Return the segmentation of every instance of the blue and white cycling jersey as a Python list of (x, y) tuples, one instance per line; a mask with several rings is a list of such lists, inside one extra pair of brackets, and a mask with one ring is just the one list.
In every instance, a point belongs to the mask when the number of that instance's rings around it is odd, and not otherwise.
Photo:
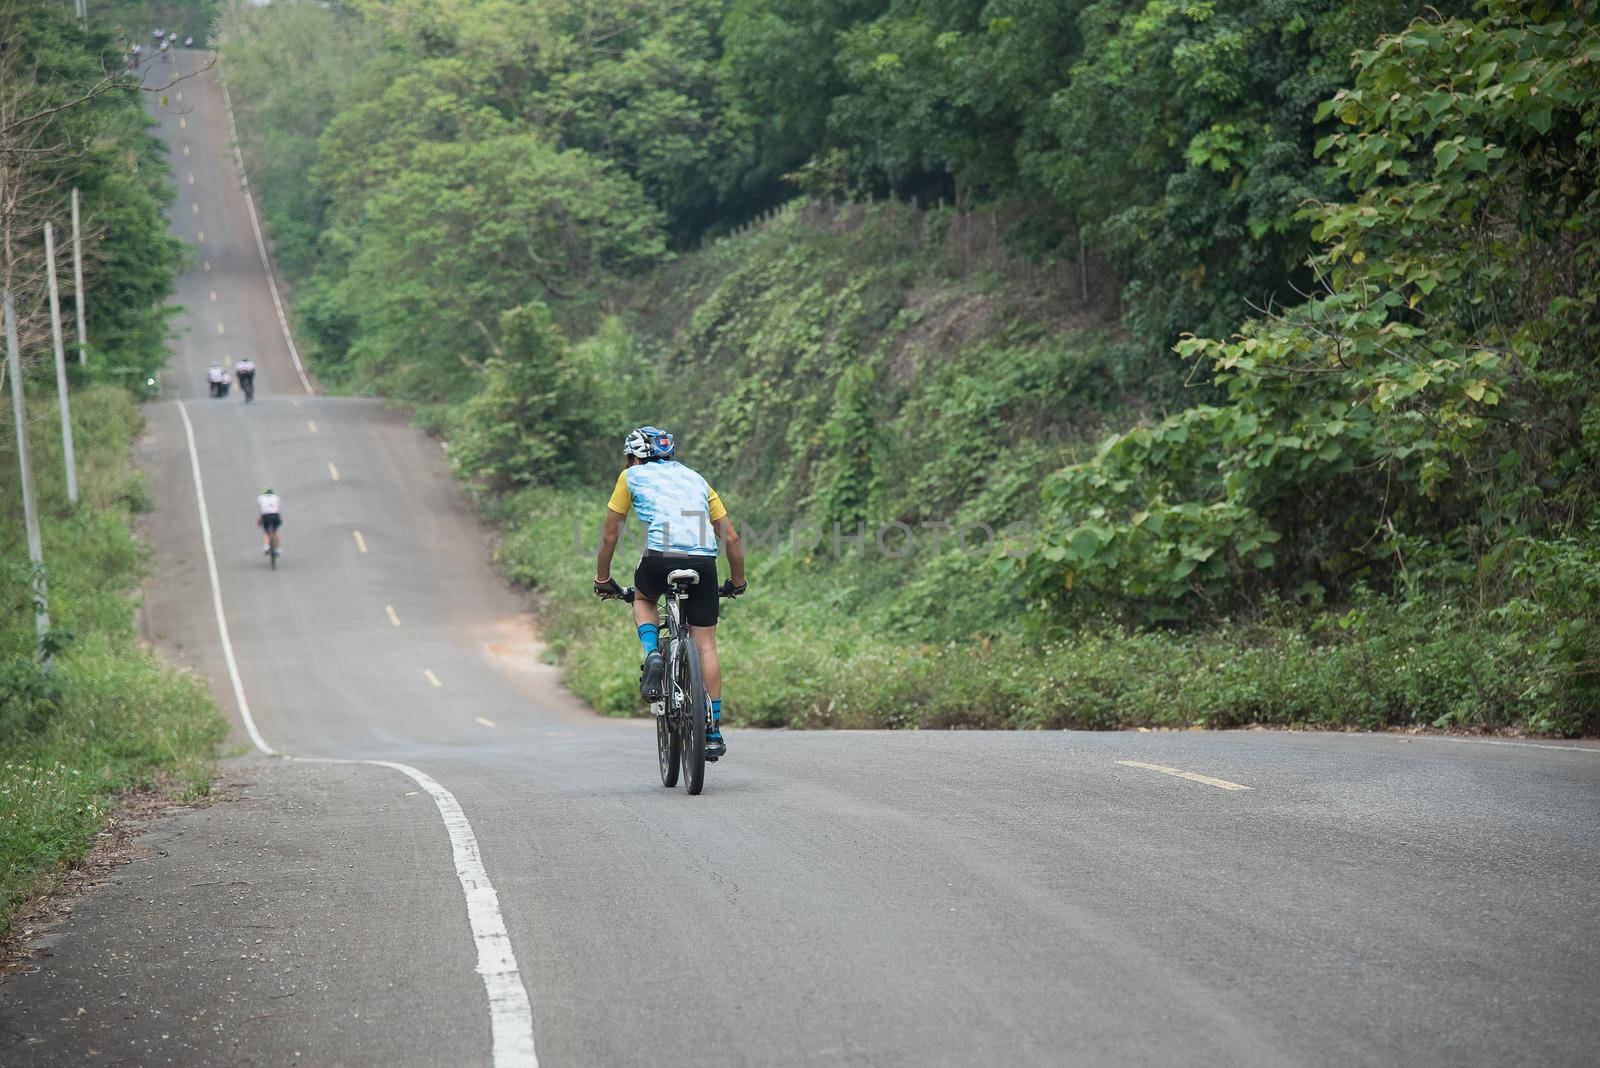
[(646, 549), (687, 555), (715, 557), (719, 552), (712, 524), (728, 514), (715, 491), (704, 478), (692, 469), (674, 460), (665, 460), (633, 465), (620, 473), (608, 504), (609, 509), (625, 516), (634, 511), (647, 528)]

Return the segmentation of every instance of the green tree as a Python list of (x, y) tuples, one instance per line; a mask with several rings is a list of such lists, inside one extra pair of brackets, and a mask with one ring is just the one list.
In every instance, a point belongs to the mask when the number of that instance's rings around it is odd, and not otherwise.
[(559, 301), (572, 313), (597, 301), (611, 277), (650, 263), (664, 252), (661, 217), (632, 180), (579, 150), (557, 150), (533, 134), (509, 134), (477, 142), (424, 145), (414, 155), (415, 169), (402, 171), (367, 200), (348, 274), (339, 287), (341, 301), (359, 325), (350, 356), (378, 380), (387, 380), (410, 395), (436, 399), (451, 396), (470, 380), (466, 371), (491, 341), (489, 332), (502, 310), (537, 301)]

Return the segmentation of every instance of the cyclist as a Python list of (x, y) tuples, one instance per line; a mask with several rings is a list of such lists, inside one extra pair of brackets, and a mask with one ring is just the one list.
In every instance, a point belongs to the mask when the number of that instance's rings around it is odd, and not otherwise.
[[(281, 500), (271, 485), (267, 485), (257, 498), (258, 524), (264, 534), (263, 555), (269, 554), (279, 543), (279, 530), (282, 521), (281, 510)], [(281, 557), (281, 547), (279, 553)]]
[(222, 386), (225, 380), (225, 373), (218, 362), (213, 361), (208, 368), (207, 375), (211, 397), (217, 397), (222, 395)]
[[(608, 503), (598, 554), (594, 590), (601, 597), (621, 592), (609, 571), (623, 523), (631, 510), (647, 527), (646, 549), (636, 568), (634, 614), (644, 657), (640, 688), (644, 701), (661, 699), (664, 667), (659, 645), (658, 600), (666, 590), (666, 577), (671, 570), (687, 568), (699, 573), (700, 581), (690, 587), (684, 606), (690, 634), (698, 648), (713, 719), (706, 741), (706, 758), (713, 761), (727, 752), (721, 733), (721, 674), (716, 645), (719, 595), (738, 596), (746, 591), (744, 551), (732, 522), (719, 497), (702, 476), (676, 460), (673, 435), (650, 425), (633, 430), (625, 439), (625, 468), (619, 475)], [(728, 558), (730, 577), (720, 590), (716, 586), (719, 541)]]
[(239, 383), (243, 392), (246, 402), (253, 401), (255, 367), (254, 362), (247, 357), (235, 364), (235, 369)]

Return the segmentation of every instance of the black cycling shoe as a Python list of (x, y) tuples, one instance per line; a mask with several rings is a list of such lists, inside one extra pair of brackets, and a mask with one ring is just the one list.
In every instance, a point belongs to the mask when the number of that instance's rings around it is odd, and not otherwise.
[(662, 697), (662, 682), (664, 671), (664, 662), (660, 651), (656, 650), (648, 654), (641, 668), (640, 692), (642, 699), (647, 702), (659, 701)]
[(705, 760), (714, 762), (727, 753), (727, 747), (720, 731), (720, 725), (714, 725), (712, 730), (706, 735)]

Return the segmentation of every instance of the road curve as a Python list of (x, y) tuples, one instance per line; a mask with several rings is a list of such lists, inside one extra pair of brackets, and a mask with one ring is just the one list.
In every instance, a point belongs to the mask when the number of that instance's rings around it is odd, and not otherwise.
[[(658, 786), (650, 724), (594, 717), (560, 689), (516, 596), (499, 581), (434, 443), (381, 402), (307, 395), (283, 341), (239, 187), (215, 75), (203, 74), (158, 118), (179, 185), (172, 230), (197, 248), (179, 291), (186, 325), (164, 383), (189, 414), (237, 672), (262, 737), (285, 754), (403, 763), (431, 776), (457, 799), (480, 848), (530, 1004), (538, 1059), (548, 1064), (1591, 1064), (1600, 1045), (1600, 744), (1517, 745), (1415, 737), (1294, 733), (734, 732), (699, 799)], [(426, 791), (388, 767), (291, 764), (260, 756), (229, 764), (245, 800), (187, 814), (148, 835), (153, 853), (88, 898), (39, 966), (8, 981), (0, 998), (0, 1062), (77, 1063), (89, 1053), (185, 1063), (488, 1063), (491, 1016), (452, 844)], [(216, 624), (184, 421), (173, 399), (152, 404), (141, 456), (158, 503), (150, 534), (159, 569), (145, 606), (147, 632), (207, 677), (239, 721)], [(247, 354), (261, 366), (257, 403), (206, 399), (202, 373), (210, 359)], [(286, 500), (282, 568), (268, 571), (252, 528), (252, 494), (270, 480)]]

